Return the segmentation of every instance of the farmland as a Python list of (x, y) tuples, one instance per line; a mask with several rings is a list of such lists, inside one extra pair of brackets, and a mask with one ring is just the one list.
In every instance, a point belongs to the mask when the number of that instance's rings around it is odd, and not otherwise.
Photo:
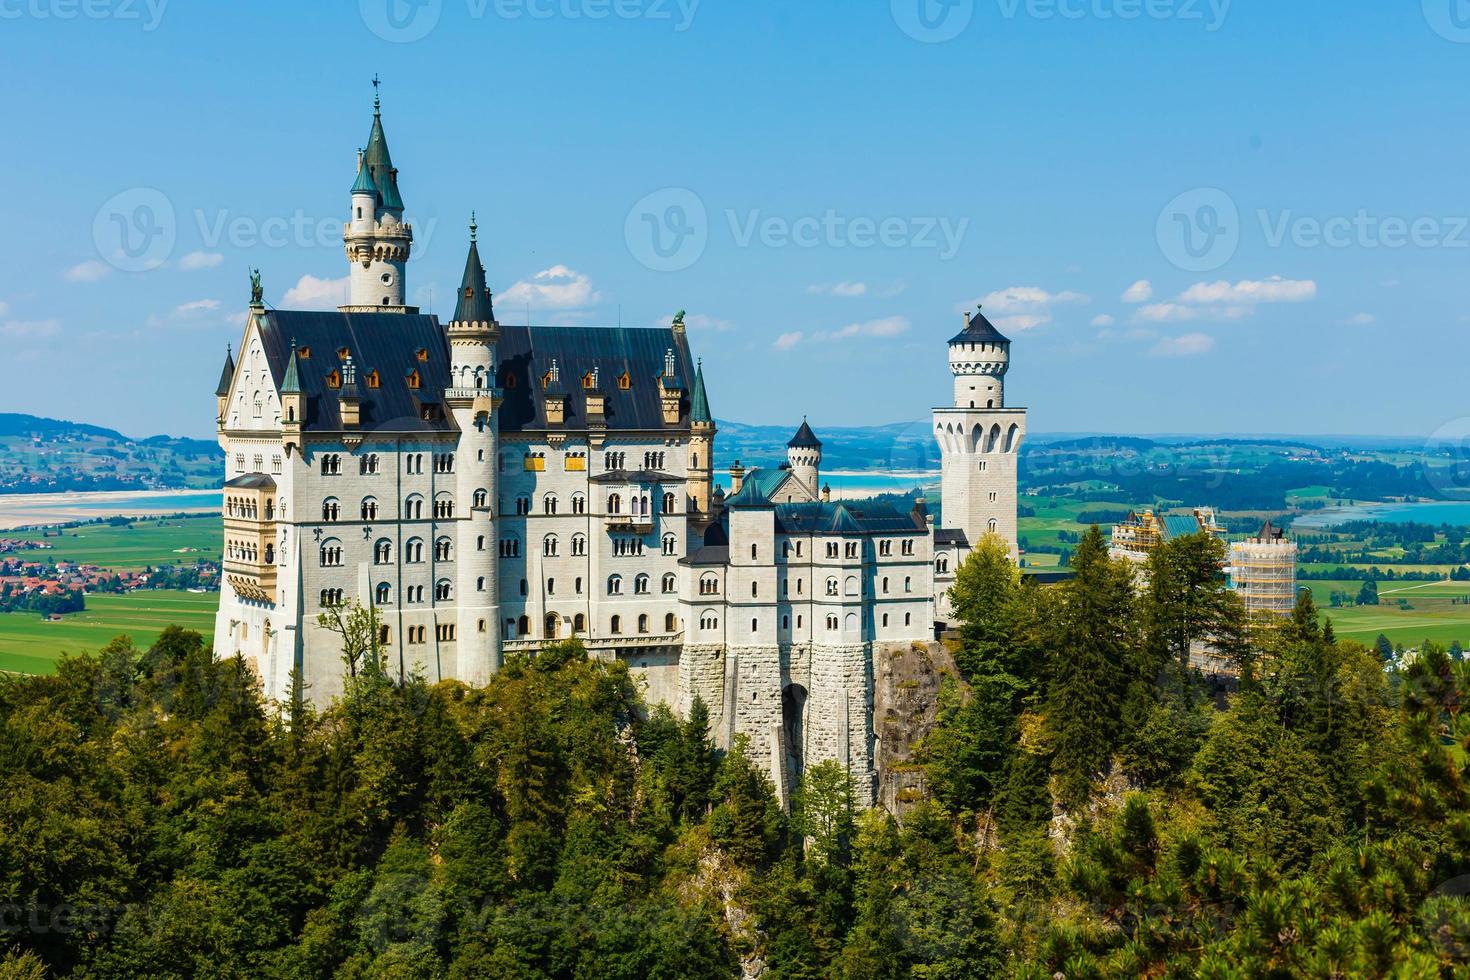
[(130, 570), (181, 562), (191, 563), (201, 557), (218, 557), (221, 545), (220, 519), (216, 516), (158, 519), (150, 518), (123, 525), (91, 524), (61, 530), (17, 532), (9, 536), (21, 539), (42, 540), (52, 546), (50, 550), (26, 553), (26, 557), (36, 560), (71, 561), (94, 564), (114, 570)]
[(140, 649), (150, 645), (168, 625), (178, 625), (211, 636), (218, 594), (156, 590), (142, 590), (120, 595), (102, 594), (88, 595), (86, 612), (69, 615), (60, 622), (49, 622), (33, 614), (16, 613), (0, 615), (0, 670), (27, 673), (50, 673), (63, 653), (95, 652), (121, 633), (129, 635)]

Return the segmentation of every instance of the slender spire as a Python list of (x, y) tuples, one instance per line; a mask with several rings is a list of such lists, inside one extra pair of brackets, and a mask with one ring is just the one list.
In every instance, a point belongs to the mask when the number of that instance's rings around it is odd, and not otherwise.
[(359, 169), (356, 180), (351, 189), (351, 194), (368, 193), (378, 197), (379, 191), (366, 162), (365, 156), (360, 149), (359, 154)]
[(404, 206), (397, 185), (397, 171), (392, 162), (381, 119), (380, 100), (377, 91), (379, 82), (376, 75), (373, 82), (375, 90), (373, 123), (364, 156), (364, 162), (371, 172), (371, 177), (381, 197), (384, 209), (401, 211)]
[(233, 359), (231, 346), (227, 344), (227, 354), (216, 393), (217, 397), (226, 397), (229, 393), (235, 372), (235, 363)]
[(300, 394), (301, 390), (296, 341), (293, 337), (290, 356), (281, 388), (281, 394)]
[(691, 423), (713, 423), (713, 419), (710, 409), (702, 369), (702, 358), (698, 363), (692, 392), (690, 417)]
[(485, 271), (478, 254), (477, 239), (477, 226), (472, 212), (470, 228), (470, 242), (467, 260), (452, 322), (470, 323), (475, 322), (488, 323), (494, 320), (492, 295), (487, 285)]

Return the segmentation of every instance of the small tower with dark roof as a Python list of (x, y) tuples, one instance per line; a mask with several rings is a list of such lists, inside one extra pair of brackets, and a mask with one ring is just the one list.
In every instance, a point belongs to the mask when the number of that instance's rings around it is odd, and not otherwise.
[(344, 247), (351, 267), (349, 297), (345, 311), (390, 312), (418, 312), (406, 304), (406, 266), (410, 256), (413, 238), (411, 226), (404, 221), (404, 204), (398, 188), (398, 172), (392, 163), (381, 118), (381, 106), (375, 77), (374, 113), (367, 147), (358, 152), (356, 176), (350, 192), (351, 210), (344, 231)]
[(232, 354), (232, 349), (227, 345), (227, 353), (219, 382), (216, 389), (217, 401), (217, 421), (222, 425), (236, 369)]
[(788, 443), (787, 450), (787, 462), (792, 473), (804, 486), (813, 500), (818, 499), (820, 491), (820, 467), (822, 460), (822, 445), (805, 418), (800, 428)]
[(690, 397), (690, 427), (689, 456), (687, 472), (687, 493), (691, 520), (698, 526), (705, 526), (712, 520), (716, 502), (713, 486), (715, 440), (717, 429), (710, 407), (702, 367), (702, 361), (698, 361)]

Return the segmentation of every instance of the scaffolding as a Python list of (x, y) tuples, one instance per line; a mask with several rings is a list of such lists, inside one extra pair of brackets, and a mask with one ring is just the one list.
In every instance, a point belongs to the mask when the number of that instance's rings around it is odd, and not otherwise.
[(1297, 574), (1298, 552), (1296, 543), (1285, 536), (1283, 532), (1268, 522), (1256, 537), (1232, 544), (1230, 578), (1231, 585), (1242, 597), (1248, 614), (1253, 616), (1263, 614), (1284, 618), (1292, 615), (1297, 597)]

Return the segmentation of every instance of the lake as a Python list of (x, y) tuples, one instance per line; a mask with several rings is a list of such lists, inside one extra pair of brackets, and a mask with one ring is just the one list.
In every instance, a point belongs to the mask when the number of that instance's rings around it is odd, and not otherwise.
[(172, 490), (160, 491), (76, 492), (0, 495), (0, 529), (42, 525), (116, 516), (147, 516), (181, 512), (200, 513), (221, 511), (223, 494), (221, 490)]
[(1297, 529), (1325, 529), (1353, 521), (1375, 521), (1383, 523), (1417, 523), (1435, 525), (1470, 526), (1470, 501), (1438, 501), (1434, 502), (1365, 504), (1317, 511), (1297, 518), (1292, 525)]

